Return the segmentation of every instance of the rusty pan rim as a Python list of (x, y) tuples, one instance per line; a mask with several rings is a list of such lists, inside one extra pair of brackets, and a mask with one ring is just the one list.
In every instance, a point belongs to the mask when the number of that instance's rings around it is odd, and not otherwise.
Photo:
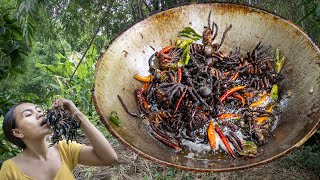
[(221, 2), (217, 1), (215, 2), (195, 2), (191, 3), (185, 2), (186, 3), (181, 3), (175, 6), (169, 7), (163, 10), (157, 10), (153, 11), (147, 16), (143, 18), (137, 20), (131, 23), (127, 26), (114, 35), (109, 42), (108, 45), (104, 46), (104, 48), (97, 59), (98, 59), (97, 62), (101, 60), (104, 53), (113, 42), (121, 35), (133, 26), (141, 22), (149, 17), (161, 12), (180, 7), (198, 4), (217, 4), (232, 5), (240, 7), (249, 8), (253, 9), (257, 12), (261, 12), (272, 15), (287, 22), (287, 23), (296, 28), (306, 37), (307, 37), (309, 41), (311, 41), (313, 45), (317, 47), (318, 52), (320, 52), (320, 46), (316, 40), (310, 35), (300, 26), (296, 24), (290, 20), (276, 13), (269, 10), (258, 7), (257, 7), (250, 5), (243, 4), (230, 2)]
[[(247, 165), (220, 169), (207, 169), (195, 168), (186, 166), (182, 166), (164, 161), (160, 160), (149, 155), (144, 153), (127, 142), (120, 136), (116, 132), (109, 124), (106, 119), (102, 114), (97, 104), (97, 100), (95, 96), (95, 87), (96, 83), (94, 78), (93, 88), (91, 92), (92, 92), (93, 103), (102, 123), (103, 123), (109, 132), (119, 141), (126, 147), (130, 150), (136, 153), (140, 156), (146, 159), (156, 163), (170, 167), (177, 168), (183, 170), (191, 171), (196, 172), (226, 172), (231, 171), (248, 169), (254, 167), (260, 166), (280, 158), (289, 153), (293, 150), (298, 148), (310, 138), (320, 127), (320, 118), (318, 121), (309, 133), (302, 139), (294, 145), (290, 147), (286, 150), (279, 154), (272, 157), (259, 162)], [(282, 16), (275, 13), (259, 7), (255, 7), (250, 5), (246, 5), (237, 3), (223, 2), (194, 2), (192, 3), (181, 3), (175, 6), (159, 11), (154, 11), (144, 18), (140, 19), (132, 23), (117, 33), (104, 48), (101, 52), (96, 63), (95, 68), (96, 69), (98, 68), (103, 59), (103, 56), (107, 50), (110, 45), (115, 41), (125, 32), (133, 26), (154, 15), (168, 10), (180, 7), (199, 4), (218, 4), (236, 6), (240, 8), (246, 8), (258, 13), (265, 13), (273, 16), (287, 23), (298, 30), (303, 36), (307, 38), (320, 54), (320, 49), (317, 43), (311, 36), (307, 34), (303, 28), (293, 22)]]

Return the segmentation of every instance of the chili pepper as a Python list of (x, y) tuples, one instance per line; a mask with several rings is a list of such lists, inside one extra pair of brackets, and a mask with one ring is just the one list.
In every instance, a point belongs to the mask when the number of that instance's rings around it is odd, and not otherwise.
[(257, 101), (253, 103), (248, 107), (251, 108), (259, 106), (263, 103), (264, 103), (268, 96), (268, 93), (265, 94)]
[[(262, 124), (264, 122), (269, 118), (267, 117), (257, 117), (256, 122), (257, 120), (258, 125)], [(270, 106), (267, 111), (267, 112), (271, 113), (273, 108), (273, 106)]]
[(167, 53), (173, 48), (175, 47), (171, 45), (170, 45), (166, 47), (165, 47), (157, 53), (158, 58), (162, 53)]
[(140, 88), (144, 91), (146, 91), (149, 86), (149, 83), (146, 83)]
[(229, 154), (234, 158), (236, 158), (236, 157), (229, 144), (228, 141), (223, 133), (220, 129), (220, 128), (216, 126), (215, 128), (215, 132), (216, 131), (223, 142)]
[[(149, 111), (150, 111), (150, 107), (148, 103), (144, 97), (142, 96), (144, 108), (148, 110)], [(143, 92), (146, 91), (149, 86), (149, 83), (146, 83), (142, 86)]]
[(224, 73), (225, 78), (226, 77), (232, 72), (228, 71)]
[(145, 83), (151, 82), (152, 79), (154, 79), (154, 76), (150, 76), (152, 75), (147, 76), (135, 75), (134, 78), (142, 82), (147, 82)]
[(155, 133), (157, 133), (157, 134), (165, 139), (171, 139), (171, 137), (159, 130), (155, 124), (155, 122), (149, 119), (150, 126)]
[(253, 97), (255, 95), (253, 93), (245, 92), (243, 95), (244, 98)]
[[(239, 74), (239, 72), (236, 72), (231, 78), (231, 79), (229, 80), (234, 81), (238, 78)], [(243, 65), (239, 64), (238, 67), (241, 67)]]
[(216, 138), (214, 130), (215, 127), (213, 122), (211, 121), (210, 121), (207, 132), (208, 134), (209, 143), (212, 149), (215, 150), (216, 148)]
[(174, 78), (175, 79), (173, 75), (169, 74), (171, 81), (174, 82)]
[(178, 67), (177, 72), (177, 77), (178, 75), (177, 79), (177, 83), (180, 83), (182, 78), (182, 72), (181, 67)]
[(180, 106), (182, 102), (182, 100), (184, 97), (186, 93), (187, 89), (188, 88), (185, 88), (177, 103), (174, 113), (175, 113), (179, 110), (178, 109)]
[(143, 102), (144, 108), (148, 110), (149, 111), (150, 111), (150, 107), (148, 103), (145, 98), (143, 98)]
[(234, 81), (238, 78), (239, 74), (237, 71), (231, 78), (231, 79), (229, 80)]
[(178, 151), (182, 150), (180, 149), (182, 148), (177, 145), (179, 144), (174, 143), (171, 138), (165, 138), (161, 136), (152, 130), (150, 130), (150, 132), (153, 136), (154, 137), (160, 141), (162, 143), (169, 147), (177, 150)]
[(234, 87), (228, 90), (220, 97), (220, 101), (222, 102), (226, 100), (227, 96), (228, 97), (235, 92), (245, 88), (247, 86), (238, 86)]
[(244, 97), (239, 94), (234, 94), (233, 97), (240, 99), (242, 103), (242, 107), (241, 105), (242, 108), (245, 104), (245, 100)]
[(238, 114), (221, 114), (217, 117), (220, 119), (239, 119), (242, 117)]
[(144, 105), (143, 106), (146, 110), (150, 111), (150, 107), (149, 107), (148, 103), (144, 97), (143, 94), (147, 89), (149, 85), (149, 83), (145, 83), (142, 87), (136, 90), (136, 95), (138, 100), (139, 106), (140, 106)]

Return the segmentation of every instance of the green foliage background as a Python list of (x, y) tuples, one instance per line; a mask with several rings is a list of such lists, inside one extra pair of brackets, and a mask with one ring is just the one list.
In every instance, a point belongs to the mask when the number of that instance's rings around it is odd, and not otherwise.
[[(101, 51), (116, 34), (134, 22), (147, 16), (154, 11), (160, 11), (180, 3), (201, 2), (216, 2), (214, 1), (180, 0), (103, 0), (87, 1), (46, 0), (0, 0), (0, 122), (0, 126), (2, 126), (3, 117), (11, 106), (22, 101), (27, 101), (42, 105), (45, 108), (49, 108), (55, 98), (62, 97), (70, 99), (108, 136), (104, 127), (99, 125), (99, 119), (92, 103), (91, 92), (93, 84), (93, 75), (95, 62)], [(316, 42), (320, 43), (320, 0), (279, 1), (271, 0), (225, 0), (220, 2), (228, 2), (245, 4), (269, 10), (293, 21), (304, 28), (308, 34), (314, 38)], [(302, 162), (307, 166), (320, 169), (320, 161), (313, 161), (312, 157), (319, 157), (320, 144), (319, 140), (320, 136), (319, 130), (301, 149), (289, 157)], [(2, 131), (0, 131), (0, 162), (13, 156), (20, 151), (17, 148), (6, 142)]]

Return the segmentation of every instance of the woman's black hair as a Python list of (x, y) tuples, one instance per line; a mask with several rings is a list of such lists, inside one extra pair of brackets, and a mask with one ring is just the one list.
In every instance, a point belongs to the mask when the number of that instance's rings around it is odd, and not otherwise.
[(6, 114), (4, 118), (3, 125), (3, 130), (4, 134), (8, 141), (23, 149), (27, 148), (26, 147), (25, 143), (19, 138), (13, 135), (13, 131), (12, 130), (16, 128), (16, 118), (14, 113), (15, 109), (18, 105), (23, 104), (21, 103), (19, 104), (17, 104), (10, 108), (10, 109)]

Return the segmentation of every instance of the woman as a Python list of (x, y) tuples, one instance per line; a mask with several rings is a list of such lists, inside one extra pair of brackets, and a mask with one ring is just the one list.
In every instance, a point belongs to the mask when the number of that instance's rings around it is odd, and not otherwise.
[(79, 123), (81, 123), (81, 127), (92, 145), (92, 147), (76, 143), (76, 142), (68, 143), (64, 140), (49, 148), (49, 144), (46, 140), (47, 136), (51, 134), (52, 130), (47, 125), (43, 125), (44, 117), (43, 111), (36, 105), (29, 103), (22, 103), (11, 108), (6, 115), (3, 124), (3, 130), (6, 137), (9, 141), (24, 149), (21, 153), (14, 157), (4, 162), (1, 168), (0, 175), (0, 179), (37, 179), (41, 180), (58, 179), (74, 179), (72, 171), (78, 163), (83, 165), (92, 166), (107, 166), (117, 162), (117, 154), (102, 133), (93, 126), (83, 113), (82, 114), (72, 101), (65, 99), (59, 99), (54, 103), (54, 107), (60, 107), (71, 112)]

